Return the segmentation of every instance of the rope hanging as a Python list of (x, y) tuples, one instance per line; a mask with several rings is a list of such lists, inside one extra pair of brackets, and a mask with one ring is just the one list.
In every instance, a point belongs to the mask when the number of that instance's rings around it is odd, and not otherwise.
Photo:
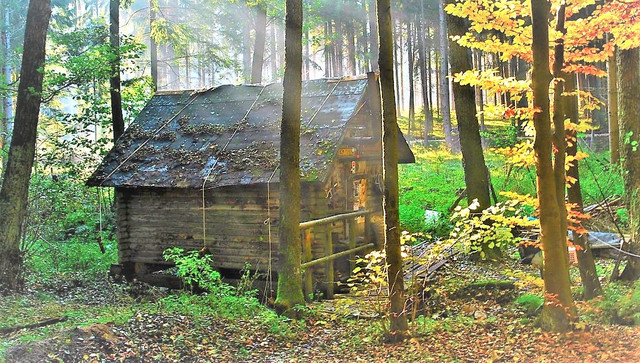
[[(263, 296), (267, 296), (267, 293), (273, 289), (272, 282), (273, 278), (272, 273), (272, 258), (273, 254), (272, 241), (272, 237), (271, 206), (270, 202), (271, 198), (271, 190), (270, 185), (273, 178), (277, 172), (280, 166), (280, 162), (279, 161), (271, 174), (267, 182), (267, 219), (264, 223), (268, 225), (268, 235), (269, 255), (267, 271), (267, 275), (268, 277)], [(325, 98), (316, 111), (305, 125), (307, 128), (312, 123), (333, 94), (342, 81), (342, 79), (340, 79)]]
[[(206, 92), (214, 88), (210, 88), (210, 89), (202, 91), (196, 91), (192, 92), (189, 96), (189, 101), (178, 111), (171, 117), (164, 122), (159, 128), (154, 131), (152, 135), (139, 146), (128, 156), (114, 168), (114, 170), (107, 175), (102, 181), (99, 185), (99, 187), (103, 186), (104, 182), (110, 178), (117, 171), (129, 160), (142, 148), (163, 129), (172, 121), (179, 115), (197, 99), (199, 94)], [(196, 97), (190, 98), (195, 95)]]
[[(218, 165), (219, 159), (216, 159), (214, 163), (205, 176), (202, 185), (201, 189), (202, 205), (202, 219), (203, 241), (203, 250), (207, 249), (206, 234), (206, 198), (205, 196), (206, 184), (213, 171), (216, 167)], [(254, 101), (243, 117), (237, 122), (238, 125), (220, 152), (224, 152), (238, 132), (242, 126), (242, 122), (246, 120), (249, 115), (256, 105), (261, 96), (266, 88), (266, 85), (264, 85)], [(200, 149), (207, 148), (208, 142)]]

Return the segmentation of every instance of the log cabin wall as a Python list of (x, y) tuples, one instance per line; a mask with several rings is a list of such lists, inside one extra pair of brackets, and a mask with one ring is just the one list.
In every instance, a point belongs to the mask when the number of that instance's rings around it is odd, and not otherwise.
[[(118, 237), (120, 263), (139, 275), (170, 264), (162, 258), (162, 252), (171, 247), (180, 247), (187, 250), (200, 249), (206, 246), (212, 253), (216, 268), (240, 270), (248, 263), (256, 270), (266, 272), (269, 266), (269, 256), (273, 256), (272, 265), (274, 272), (277, 263), (279, 198), (277, 183), (271, 186), (268, 199), (266, 184), (257, 185), (226, 187), (207, 190), (205, 194), (206, 202), (206, 243), (204, 242), (202, 200), (202, 190), (186, 189), (136, 188), (116, 189)], [(324, 217), (323, 210), (326, 206), (326, 200), (321, 183), (303, 183), (302, 220)], [(269, 239), (269, 214), (271, 218), (271, 235)]]

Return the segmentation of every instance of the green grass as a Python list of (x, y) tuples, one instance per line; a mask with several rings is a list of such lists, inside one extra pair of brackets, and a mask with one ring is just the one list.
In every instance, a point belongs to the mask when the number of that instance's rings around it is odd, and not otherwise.
[[(464, 173), (460, 154), (453, 154), (445, 148), (428, 148), (414, 144), (412, 148), (416, 157), (416, 163), (401, 165), (399, 170), (400, 176), (400, 210), (401, 228), (413, 232), (424, 232), (439, 236), (448, 233), (448, 211), (456, 200), (458, 191), (465, 188)], [(523, 194), (531, 194), (535, 192), (535, 171), (531, 168), (509, 168), (505, 165), (503, 157), (490, 151), (486, 151), (485, 156), (487, 165), (490, 171), (493, 185), (499, 201), (506, 199), (498, 194), (502, 191), (513, 191)], [(424, 220), (424, 209), (430, 209), (442, 213), (441, 222), (427, 226)], [(467, 206), (466, 198), (459, 205)]]
[[(457, 192), (465, 187), (461, 155), (452, 153), (444, 148), (426, 148), (419, 143), (412, 143), (412, 149), (416, 157), (416, 163), (401, 165), (399, 169), (400, 207), (401, 229), (413, 232), (423, 232), (436, 236), (446, 235), (450, 228), (448, 224), (449, 215), (448, 210), (456, 200)], [(598, 202), (611, 195), (624, 195), (624, 186), (619, 168), (608, 164), (608, 153), (595, 153), (580, 163), (581, 185), (586, 206)], [(506, 164), (503, 156), (490, 150), (485, 150), (485, 160), (491, 176), (492, 184), (499, 201), (504, 201), (505, 197), (501, 196), (500, 192), (513, 192), (536, 196), (536, 176), (534, 167), (511, 167)], [(430, 209), (442, 213), (442, 218), (438, 223), (427, 225), (424, 220), (424, 209)], [(463, 207), (467, 205), (466, 199), (459, 204)], [(624, 217), (626, 211), (622, 210), (617, 213)]]

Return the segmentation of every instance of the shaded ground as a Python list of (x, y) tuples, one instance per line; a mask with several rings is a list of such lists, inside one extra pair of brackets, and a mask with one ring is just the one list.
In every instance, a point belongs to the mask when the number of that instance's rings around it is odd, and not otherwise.
[[(8, 362), (81, 361), (131, 362), (138, 361), (247, 361), (258, 362), (321, 361), (362, 362), (381, 361), (525, 361), (590, 362), (609, 361), (640, 362), (640, 328), (581, 322), (577, 331), (566, 335), (543, 333), (533, 326), (535, 311), (529, 311), (512, 301), (516, 296), (537, 291), (540, 282), (533, 271), (522, 272), (517, 265), (472, 265), (463, 261), (447, 268), (430, 286), (427, 303), (416, 302), (410, 307), (425, 313), (412, 322), (413, 337), (400, 344), (390, 345), (381, 341), (382, 325), (376, 311), (383, 311), (385, 301), (373, 296), (340, 296), (335, 300), (311, 304), (303, 320), (280, 323), (265, 322), (261, 317), (247, 316), (239, 319), (170, 313), (167, 304), (147, 304), (133, 301), (122, 295), (120, 301), (114, 297), (121, 290), (124, 296), (128, 290), (120, 286), (93, 290), (94, 298), (100, 301), (100, 290), (106, 293), (105, 304), (112, 303), (135, 306), (129, 315), (116, 315), (113, 323), (108, 322), (109, 317), (98, 319), (94, 323), (78, 328), (66, 324), (50, 329), (43, 340), (20, 343), (28, 332), (22, 331), (0, 337), (0, 342), (10, 345), (6, 357)], [(479, 282), (501, 280), (517, 281), (514, 288), (464, 287), (474, 280)], [(81, 284), (73, 296), (83, 295), (87, 286)], [(78, 301), (68, 298), (67, 303), (83, 307)], [(581, 311), (588, 311), (590, 306), (580, 302)], [(82, 321), (74, 321), (70, 324), (84, 325)]]

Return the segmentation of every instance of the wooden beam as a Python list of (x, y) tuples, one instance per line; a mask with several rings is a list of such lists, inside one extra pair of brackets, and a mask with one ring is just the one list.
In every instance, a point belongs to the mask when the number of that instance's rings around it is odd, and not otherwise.
[(367, 215), (371, 213), (371, 211), (367, 210), (365, 211), (359, 211), (341, 214), (336, 215), (323, 218), (319, 219), (300, 223), (300, 229), (310, 228), (315, 226), (322, 225), (338, 221), (349, 218), (354, 218)]
[(301, 268), (306, 268), (314, 266), (323, 263), (327, 261), (336, 259), (345, 256), (370, 248), (374, 248), (376, 246), (372, 243), (368, 243), (368, 244), (357, 247), (353, 249), (348, 250), (339, 252), (331, 255), (320, 258), (301, 264)]

